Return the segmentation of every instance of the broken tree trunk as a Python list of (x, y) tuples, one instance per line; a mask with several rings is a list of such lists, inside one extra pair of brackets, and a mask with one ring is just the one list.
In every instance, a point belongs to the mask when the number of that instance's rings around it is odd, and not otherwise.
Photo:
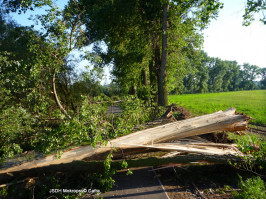
[[(193, 144), (189, 146), (187, 145), (183, 146), (180, 144), (157, 144), (155, 143), (163, 142), (175, 139), (180, 139), (212, 132), (221, 131), (238, 131), (247, 129), (248, 119), (250, 118), (245, 115), (238, 115), (233, 107), (223, 112), (221, 111), (215, 113), (193, 118), (187, 120), (179, 121), (148, 129), (140, 131), (109, 141), (106, 146), (99, 146), (95, 148), (88, 146), (73, 149), (63, 153), (59, 160), (55, 154), (44, 158), (19, 164), (19, 159), (11, 161), (6, 161), (0, 168), (0, 174), (4, 173), (17, 171), (56, 164), (67, 163), (77, 160), (81, 160), (88, 157), (110, 151), (115, 147), (116, 148), (126, 149), (134, 147), (135, 148), (149, 148), (162, 149), (170, 151), (182, 151), (209, 155), (214, 154), (221, 156), (222, 155), (235, 155), (239, 153), (233, 148), (216, 152), (208, 146), (209, 150), (207, 150), (206, 144), (203, 146)], [(201, 150), (205, 148), (205, 151)]]
[(237, 115), (234, 108), (231, 108), (223, 112), (221, 111), (215, 113), (201, 116), (185, 120), (175, 122), (167, 124), (153, 128), (144, 130), (115, 139), (109, 142), (107, 146), (112, 146), (119, 147), (124, 144), (152, 144), (177, 139), (185, 138), (197, 135), (220, 131), (238, 131), (247, 129), (248, 121), (250, 118), (245, 115)]

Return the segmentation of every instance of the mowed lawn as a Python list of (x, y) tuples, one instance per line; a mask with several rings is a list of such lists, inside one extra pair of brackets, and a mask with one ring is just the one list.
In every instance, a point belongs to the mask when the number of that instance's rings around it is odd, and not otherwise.
[(206, 114), (221, 110), (225, 110), (231, 107), (235, 107), (238, 112), (244, 113), (256, 119), (250, 122), (257, 124), (266, 125), (266, 90), (255, 90), (253, 91), (245, 91), (229, 92), (217, 93), (197, 94), (169, 95), (169, 104), (175, 103), (186, 108), (192, 112), (193, 114), (198, 115)]

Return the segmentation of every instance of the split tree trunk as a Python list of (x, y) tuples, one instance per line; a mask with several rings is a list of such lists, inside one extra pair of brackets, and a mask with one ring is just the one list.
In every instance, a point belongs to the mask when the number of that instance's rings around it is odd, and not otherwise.
[[(180, 144), (172, 145), (159, 144), (153, 145), (156, 143), (177, 139), (185, 138), (197, 135), (219, 131), (238, 131), (247, 129), (247, 125), (250, 118), (245, 115), (236, 114), (235, 109), (231, 108), (224, 112), (220, 111), (215, 113), (193, 118), (187, 120), (179, 121), (148, 129), (140, 131), (109, 141), (106, 146), (99, 146), (95, 148), (88, 146), (73, 149), (63, 153), (59, 160), (55, 154), (44, 158), (24, 163), (19, 165), (19, 160), (15, 161), (6, 161), (2, 166), (0, 170), (0, 174), (5, 173), (46, 166), (54, 164), (68, 163), (77, 160), (81, 160), (95, 155), (104, 153), (112, 150), (114, 147), (119, 149), (140, 148), (162, 149), (170, 151), (179, 151), (203, 154), (215, 154), (219, 156), (228, 154), (228, 152), (215, 153), (213, 150), (204, 152), (200, 150), (195, 149), (196, 146), (199, 149), (207, 147), (202, 146), (200, 147), (194, 144), (193, 148), (186, 145), (182, 147)], [(229, 154), (238, 152), (232, 150)]]

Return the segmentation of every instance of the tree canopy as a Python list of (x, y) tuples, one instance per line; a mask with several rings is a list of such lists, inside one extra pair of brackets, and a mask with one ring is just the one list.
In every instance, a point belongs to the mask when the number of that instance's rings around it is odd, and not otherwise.
[(243, 24), (244, 26), (248, 26), (252, 23), (251, 22), (255, 20), (255, 16), (256, 14), (260, 14), (259, 19), (265, 26), (266, 22), (266, 17), (265, 13), (266, 9), (266, 1), (264, 0), (247, 0), (245, 11), (245, 12), (243, 16), (244, 22), (243, 20)]
[[(175, 76), (178, 80), (178, 75), (182, 77), (186, 73), (185, 63), (195, 55), (199, 49), (202, 41), (200, 30), (206, 27), (211, 18), (217, 17), (218, 9), (222, 7), (221, 3), (217, 1), (155, 1), (151, 2), (143, 0), (127, 1), (123, 0), (109, 1), (100, 1), (80, 0), (80, 5), (85, 11), (83, 17), (84, 23), (86, 27), (88, 38), (93, 38), (93, 41), (104, 42), (107, 46), (107, 52), (101, 51), (101, 47), (96, 45), (96, 53), (102, 57), (103, 62), (115, 64), (113, 73), (116, 77), (119, 84), (127, 89), (132, 88), (136, 91), (136, 88), (148, 87), (156, 90), (155, 94), (159, 105), (167, 105), (168, 102), (167, 97), (168, 92), (167, 89)], [(150, 94), (155, 93), (149, 89), (148, 90)], [(149, 82), (147, 77), (150, 77)]]

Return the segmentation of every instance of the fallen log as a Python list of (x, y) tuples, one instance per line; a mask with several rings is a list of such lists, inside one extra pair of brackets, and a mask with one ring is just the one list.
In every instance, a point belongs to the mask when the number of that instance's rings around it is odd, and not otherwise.
[[(135, 147), (140, 148), (148, 148), (167, 149), (173, 151), (184, 151), (189, 152), (188, 149), (184, 147), (182, 148), (177, 145), (174, 147), (163, 147), (155, 144), (175, 139), (179, 139), (219, 131), (238, 131), (247, 129), (248, 120), (250, 119), (249, 116), (236, 114), (235, 108), (231, 108), (223, 112), (221, 111), (215, 113), (180, 121), (175, 122), (152, 128), (140, 131), (109, 141), (106, 146), (99, 145), (95, 148), (88, 146), (73, 149), (63, 153), (59, 159), (58, 159), (57, 155), (53, 155), (27, 162), (21, 162), (18, 158), (17, 160), (5, 161), (0, 168), (0, 174), (34, 168), (58, 164), (71, 162), (75, 160), (80, 160), (99, 154), (110, 151), (114, 148), (119, 148), (123, 149)], [(236, 151), (223, 151), (225, 152), (215, 153), (220, 156), (223, 155), (232, 154), (237, 155)], [(198, 149), (199, 150), (194, 149), (190, 152), (203, 154), (204, 152)], [(207, 155), (208, 152), (204, 151)]]
[(150, 144), (168, 141), (170, 140), (177, 139), (185, 138), (197, 135), (220, 131), (237, 131), (246, 130), (247, 128), (249, 117), (245, 115), (236, 114), (235, 108), (231, 108), (225, 111), (219, 111), (215, 113), (201, 116), (185, 120), (169, 123), (164, 125), (130, 134), (113, 140), (109, 142), (107, 146), (114, 146), (119, 147), (120, 143), (135, 144)]

